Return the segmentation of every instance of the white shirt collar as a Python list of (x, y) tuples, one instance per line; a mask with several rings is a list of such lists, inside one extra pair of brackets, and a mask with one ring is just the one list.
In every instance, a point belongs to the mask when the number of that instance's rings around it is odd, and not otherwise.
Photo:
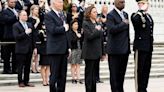
[(25, 23), (27, 22), (24, 22), (20, 20), (19, 21), (23, 26), (28, 24)]
[(52, 9), (57, 15), (58, 17), (59, 15), (59, 11), (55, 10), (57, 9), (52, 8)]
[(119, 13), (117, 14), (123, 13), (123, 10), (120, 11), (118, 8), (114, 7), (114, 9)]

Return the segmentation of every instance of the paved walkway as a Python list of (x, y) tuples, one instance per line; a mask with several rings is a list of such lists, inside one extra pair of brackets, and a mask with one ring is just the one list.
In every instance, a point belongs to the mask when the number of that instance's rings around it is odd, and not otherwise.
[[(17, 86), (1, 86), (0, 88), (0, 92), (49, 92), (49, 87), (45, 87), (40, 84), (36, 84), (36, 87), (32, 88), (27, 87), (25, 88), (20, 88)], [(164, 78), (151, 78), (149, 82), (148, 92), (164, 92)], [(85, 92), (85, 87), (83, 83), (83, 85), (79, 84), (72, 84), (69, 82), (67, 83), (66, 92)], [(110, 90), (110, 86), (108, 81), (104, 81), (106, 82), (97, 85), (97, 92), (111, 92)], [(125, 82), (125, 92), (135, 92), (134, 87), (134, 80), (132, 79), (126, 79)]]

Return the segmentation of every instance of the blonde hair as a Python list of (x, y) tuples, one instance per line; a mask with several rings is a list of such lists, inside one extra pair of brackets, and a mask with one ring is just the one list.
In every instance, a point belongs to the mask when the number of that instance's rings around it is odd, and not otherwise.
[[(36, 8), (40, 9), (39, 8), (39, 6), (37, 5), (32, 5), (30, 9), (30, 16), (33, 16), (33, 10)], [(39, 17), (39, 13), (35, 16)]]

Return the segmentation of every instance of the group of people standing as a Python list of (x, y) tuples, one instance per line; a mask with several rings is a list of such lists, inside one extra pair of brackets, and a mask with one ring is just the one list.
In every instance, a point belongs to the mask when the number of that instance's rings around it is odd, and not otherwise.
[[(125, 0), (114, 0), (114, 8), (107, 15), (107, 10), (105, 6), (103, 7), (103, 11), (98, 17), (97, 10), (94, 5), (90, 5), (84, 9), (83, 7), (77, 8), (76, 4), (70, 4), (68, 11), (70, 12), (63, 12), (63, 0), (52, 0), (45, 5), (51, 4), (49, 8), (44, 8), (44, 12), (39, 12), (39, 10), (43, 10), (40, 6), (32, 5), (30, 9), (36, 12), (30, 12), (30, 20), (31, 21), (27, 22), (27, 17), (28, 13), (24, 10), (20, 11), (19, 15), (14, 13), (15, 11), (13, 6), (9, 8), (10, 13), (12, 9), (13, 18), (9, 19), (5, 15), (4, 19), (10, 21), (5, 23), (12, 23), (13, 27), (11, 25), (10, 27), (13, 33), (13, 36), (16, 42), (15, 48), (16, 58), (17, 62), (19, 62), (18, 73), (18, 82), (20, 87), (29, 86), (34, 86), (31, 84), (29, 84), (29, 76), (32, 53), (37, 53), (38, 48), (42, 48), (40, 54), (40, 59), (43, 65), (41, 71), (43, 71), (42, 76), (44, 85), (49, 85), (50, 89), (50, 92), (65, 92), (67, 69), (67, 62), (71, 63), (72, 83), (83, 83), (80, 78), (80, 65), (83, 59), (85, 63), (85, 84), (86, 92), (96, 92), (96, 84), (97, 80), (100, 81), (99, 74), (97, 78), (97, 69), (99, 72), (99, 66), (100, 60), (104, 60), (105, 57), (108, 56), (108, 61), (110, 76), (111, 92), (124, 92), (123, 86), (129, 55), (131, 53), (130, 49), (129, 18), (128, 14), (124, 10), (125, 4)], [(148, 81), (150, 72), (152, 56), (153, 46), (153, 25), (154, 25), (152, 17), (147, 13), (149, 4), (147, 0), (136, 0), (139, 8), (137, 12), (133, 13), (131, 16), (131, 20), (134, 28), (135, 34), (134, 40), (133, 49), (135, 53), (135, 74), (136, 92), (147, 92)], [(48, 78), (47, 71), (49, 69), (48, 64), (50, 67), (50, 78), (48, 82)], [(41, 40), (41, 44), (38, 47), (36, 43), (39, 38)], [(38, 39), (36, 36), (36, 30), (39, 30), (40, 35)], [(22, 73), (24, 67), (24, 77), (22, 80)], [(38, 16), (43, 17), (39, 20)], [(99, 17), (101, 17), (101, 23), (99, 18)], [(19, 20), (17, 23), (18, 17), (19, 16)], [(15, 1), (13, 0), (7, 0), (10, 1)], [(13, 2), (9, 2), (9, 4)]]
[[(94, 5), (90, 5), (85, 9), (84, 16), (82, 23), (83, 40), (81, 56), (82, 57), (78, 59), (84, 59), (85, 63), (85, 84), (86, 92), (96, 92), (96, 62), (98, 62), (105, 57), (106, 52), (108, 55), (108, 61), (110, 73), (110, 80), (111, 88), (112, 92), (124, 92), (123, 86), (125, 74), (127, 66), (129, 55), (131, 53), (130, 49), (129, 24), (129, 17), (127, 13), (123, 10), (125, 6), (125, 0), (114, 0), (114, 9), (104, 17), (106, 18), (105, 27), (104, 27), (97, 21), (98, 17), (97, 11)], [(47, 49), (51, 49), (55, 47), (53, 51), (47, 52), (52, 55), (51, 61), (50, 92), (56, 91), (59, 92), (65, 92), (65, 87), (67, 67), (67, 60), (70, 56), (71, 50), (71, 46), (69, 42), (69, 37), (67, 36), (68, 26), (65, 21), (61, 21), (60, 14), (63, 8), (63, 0), (54, 0), (53, 5), (51, 12), (47, 13), (45, 17), (45, 23), (47, 28), (48, 36)], [(134, 47), (133, 49), (135, 53), (135, 74), (136, 92), (147, 92), (147, 86), (150, 72), (152, 55), (153, 47), (153, 20), (151, 16), (147, 12), (149, 4), (147, 0), (137, 0), (138, 5), (139, 9), (137, 12), (133, 13), (131, 17), (132, 23), (134, 27), (135, 32)], [(71, 22), (71, 27), (74, 32), (71, 32), (74, 38), (73, 37), (72, 44), (76, 40), (81, 38), (81, 36), (76, 30), (79, 23), (74, 21), (75, 22)], [(103, 43), (103, 38), (104, 31), (107, 31), (107, 42), (105, 49)], [(72, 19), (76, 17), (76, 13), (71, 13), (73, 14)], [(79, 48), (77, 43), (77, 45), (72, 47)], [(75, 54), (73, 49), (72, 51), (74, 55)], [(67, 18), (71, 18), (68, 15)], [(60, 38), (60, 41), (56, 40)], [(74, 67), (74, 65), (71, 66)]]
[[(7, 0), (5, 3), (1, 2), (0, 12), (1, 26), (1, 31), (2, 35), (1, 41), (4, 42), (17, 42), (14, 44), (6, 44), (2, 45), (1, 50), (1, 54), (4, 65), (3, 74), (18, 74), (18, 83), (19, 87), (24, 87), (28, 86), (30, 87), (34, 87), (34, 85), (29, 83), (29, 77), (30, 71), (32, 58), (33, 57), (34, 58), (34, 62), (32, 62), (33, 63), (38, 63), (37, 61), (38, 55), (39, 53), (39, 65), (41, 66), (40, 72), (43, 80), (43, 85), (48, 87), (49, 83), (49, 59), (47, 54), (46, 53), (46, 37), (47, 39), (44, 18), (45, 13), (49, 11), (50, 9), (49, 5), (47, 0), (40, 0), (35, 3), (27, 0), (23, 1), (19, 0), (18, 1), (14, 0)], [(12, 54), (12, 56), (11, 65), (10, 67), (10, 58)], [(38, 72), (37, 68), (35, 72)]]

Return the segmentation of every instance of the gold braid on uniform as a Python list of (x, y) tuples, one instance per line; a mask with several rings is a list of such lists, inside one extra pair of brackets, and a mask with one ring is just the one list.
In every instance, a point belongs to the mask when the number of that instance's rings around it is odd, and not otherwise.
[(138, 11), (132, 16), (135, 17), (136, 15), (140, 15), (142, 23), (142, 27), (145, 28), (146, 26), (146, 20), (142, 13), (139, 11)]
[(39, 30), (39, 34), (42, 33), (44, 37), (46, 37), (46, 33), (45, 30)]

